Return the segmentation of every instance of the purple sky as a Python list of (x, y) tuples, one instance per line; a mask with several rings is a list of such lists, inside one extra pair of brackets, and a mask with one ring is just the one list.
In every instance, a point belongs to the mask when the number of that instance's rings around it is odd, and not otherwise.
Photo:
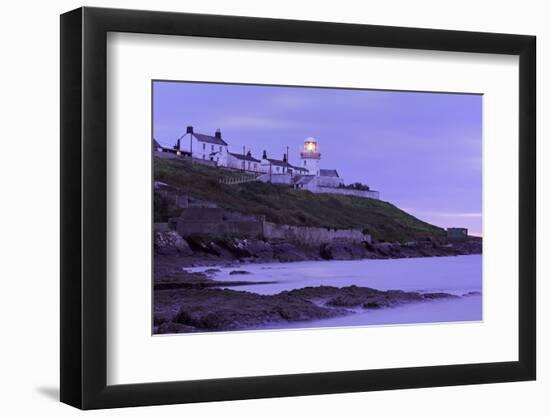
[(299, 153), (305, 138), (312, 136), (317, 139), (321, 153), (321, 168), (336, 169), (346, 182), (362, 182), (379, 191), (382, 199), (390, 202), (419, 218), (442, 227), (467, 227), (472, 234), (482, 235), (482, 95), (476, 95), (282, 87), (172, 82), (154, 82), (154, 137), (163, 145), (172, 146), (188, 125), (194, 126), (196, 132), (213, 135), (215, 129), (220, 128), (231, 152), (242, 152), (243, 145), (259, 159), (264, 148), (270, 157), (281, 159), (288, 145), (291, 164), (299, 164)]

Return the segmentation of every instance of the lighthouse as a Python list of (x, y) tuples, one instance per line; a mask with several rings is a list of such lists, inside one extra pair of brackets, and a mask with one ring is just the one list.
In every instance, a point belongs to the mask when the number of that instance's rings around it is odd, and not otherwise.
[(319, 167), (320, 159), (321, 155), (319, 151), (317, 142), (315, 138), (310, 137), (305, 140), (302, 152), (300, 154), (302, 161), (302, 166), (308, 170), (309, 175), (319, 176)]

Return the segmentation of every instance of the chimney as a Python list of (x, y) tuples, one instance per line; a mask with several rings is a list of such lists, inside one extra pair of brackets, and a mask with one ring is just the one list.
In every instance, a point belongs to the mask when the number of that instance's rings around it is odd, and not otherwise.
[(266, 150), (264, 150), (262, 155), (262, 159), (267, 159), (267, 155)]
[(287, 162), (287, 155), (286, 152), (283, 156), (283, 162)]
[(215, 133), (215, 137), (219, 139), (221, 139), (221, 130), (218, 128)]
[(251, 151), (249, 150), (246, 155), (249, 157), (253, 156), (251, 155)]
[(187, 126), (186, 133), (189, 133), (193, 134), (194, 133), (193, 128), (193, 126)]
[(176, 144), (175, 149), (179, 150), (181, 149), (180, 146), (180, 139), (178, 139)]

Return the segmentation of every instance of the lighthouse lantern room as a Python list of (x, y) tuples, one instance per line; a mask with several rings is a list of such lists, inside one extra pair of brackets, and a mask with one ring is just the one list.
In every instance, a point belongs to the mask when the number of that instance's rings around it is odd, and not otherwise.
[(302, 161), (302, 166), (308, 170), (309, 175), (314, 175), (319, 176), (319, 167), (320, 159), (321, 155), (319, 151), (317, 142), (315, 138), (309, 137), (304, 142), (303, 150), (300, 154)]

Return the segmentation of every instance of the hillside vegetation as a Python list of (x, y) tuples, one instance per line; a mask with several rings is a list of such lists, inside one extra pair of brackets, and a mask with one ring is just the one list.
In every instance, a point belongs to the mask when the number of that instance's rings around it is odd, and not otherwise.
[(387, 202), (364, 198), (334, 194), (316, 194), (306, 191), (269, 183), (253, 182), (231, 185), (219, 183), (220, 177), (241, 177), (243, 173), (196, 164), (184, 160), (154, 158), (154, 176), (155, 180), (164, 182), (193, 197), (215, 203), (224, 208), (248, 214), (265, 215), (267, 220), (275, 223), (341, 229), (355, 228), (371, 234), (374, 239), (395, 242), (403, 242), (415, 239), (420, 234), (428, 233), (434, 236), (443, 236), (444, 230), (422, 221)]

